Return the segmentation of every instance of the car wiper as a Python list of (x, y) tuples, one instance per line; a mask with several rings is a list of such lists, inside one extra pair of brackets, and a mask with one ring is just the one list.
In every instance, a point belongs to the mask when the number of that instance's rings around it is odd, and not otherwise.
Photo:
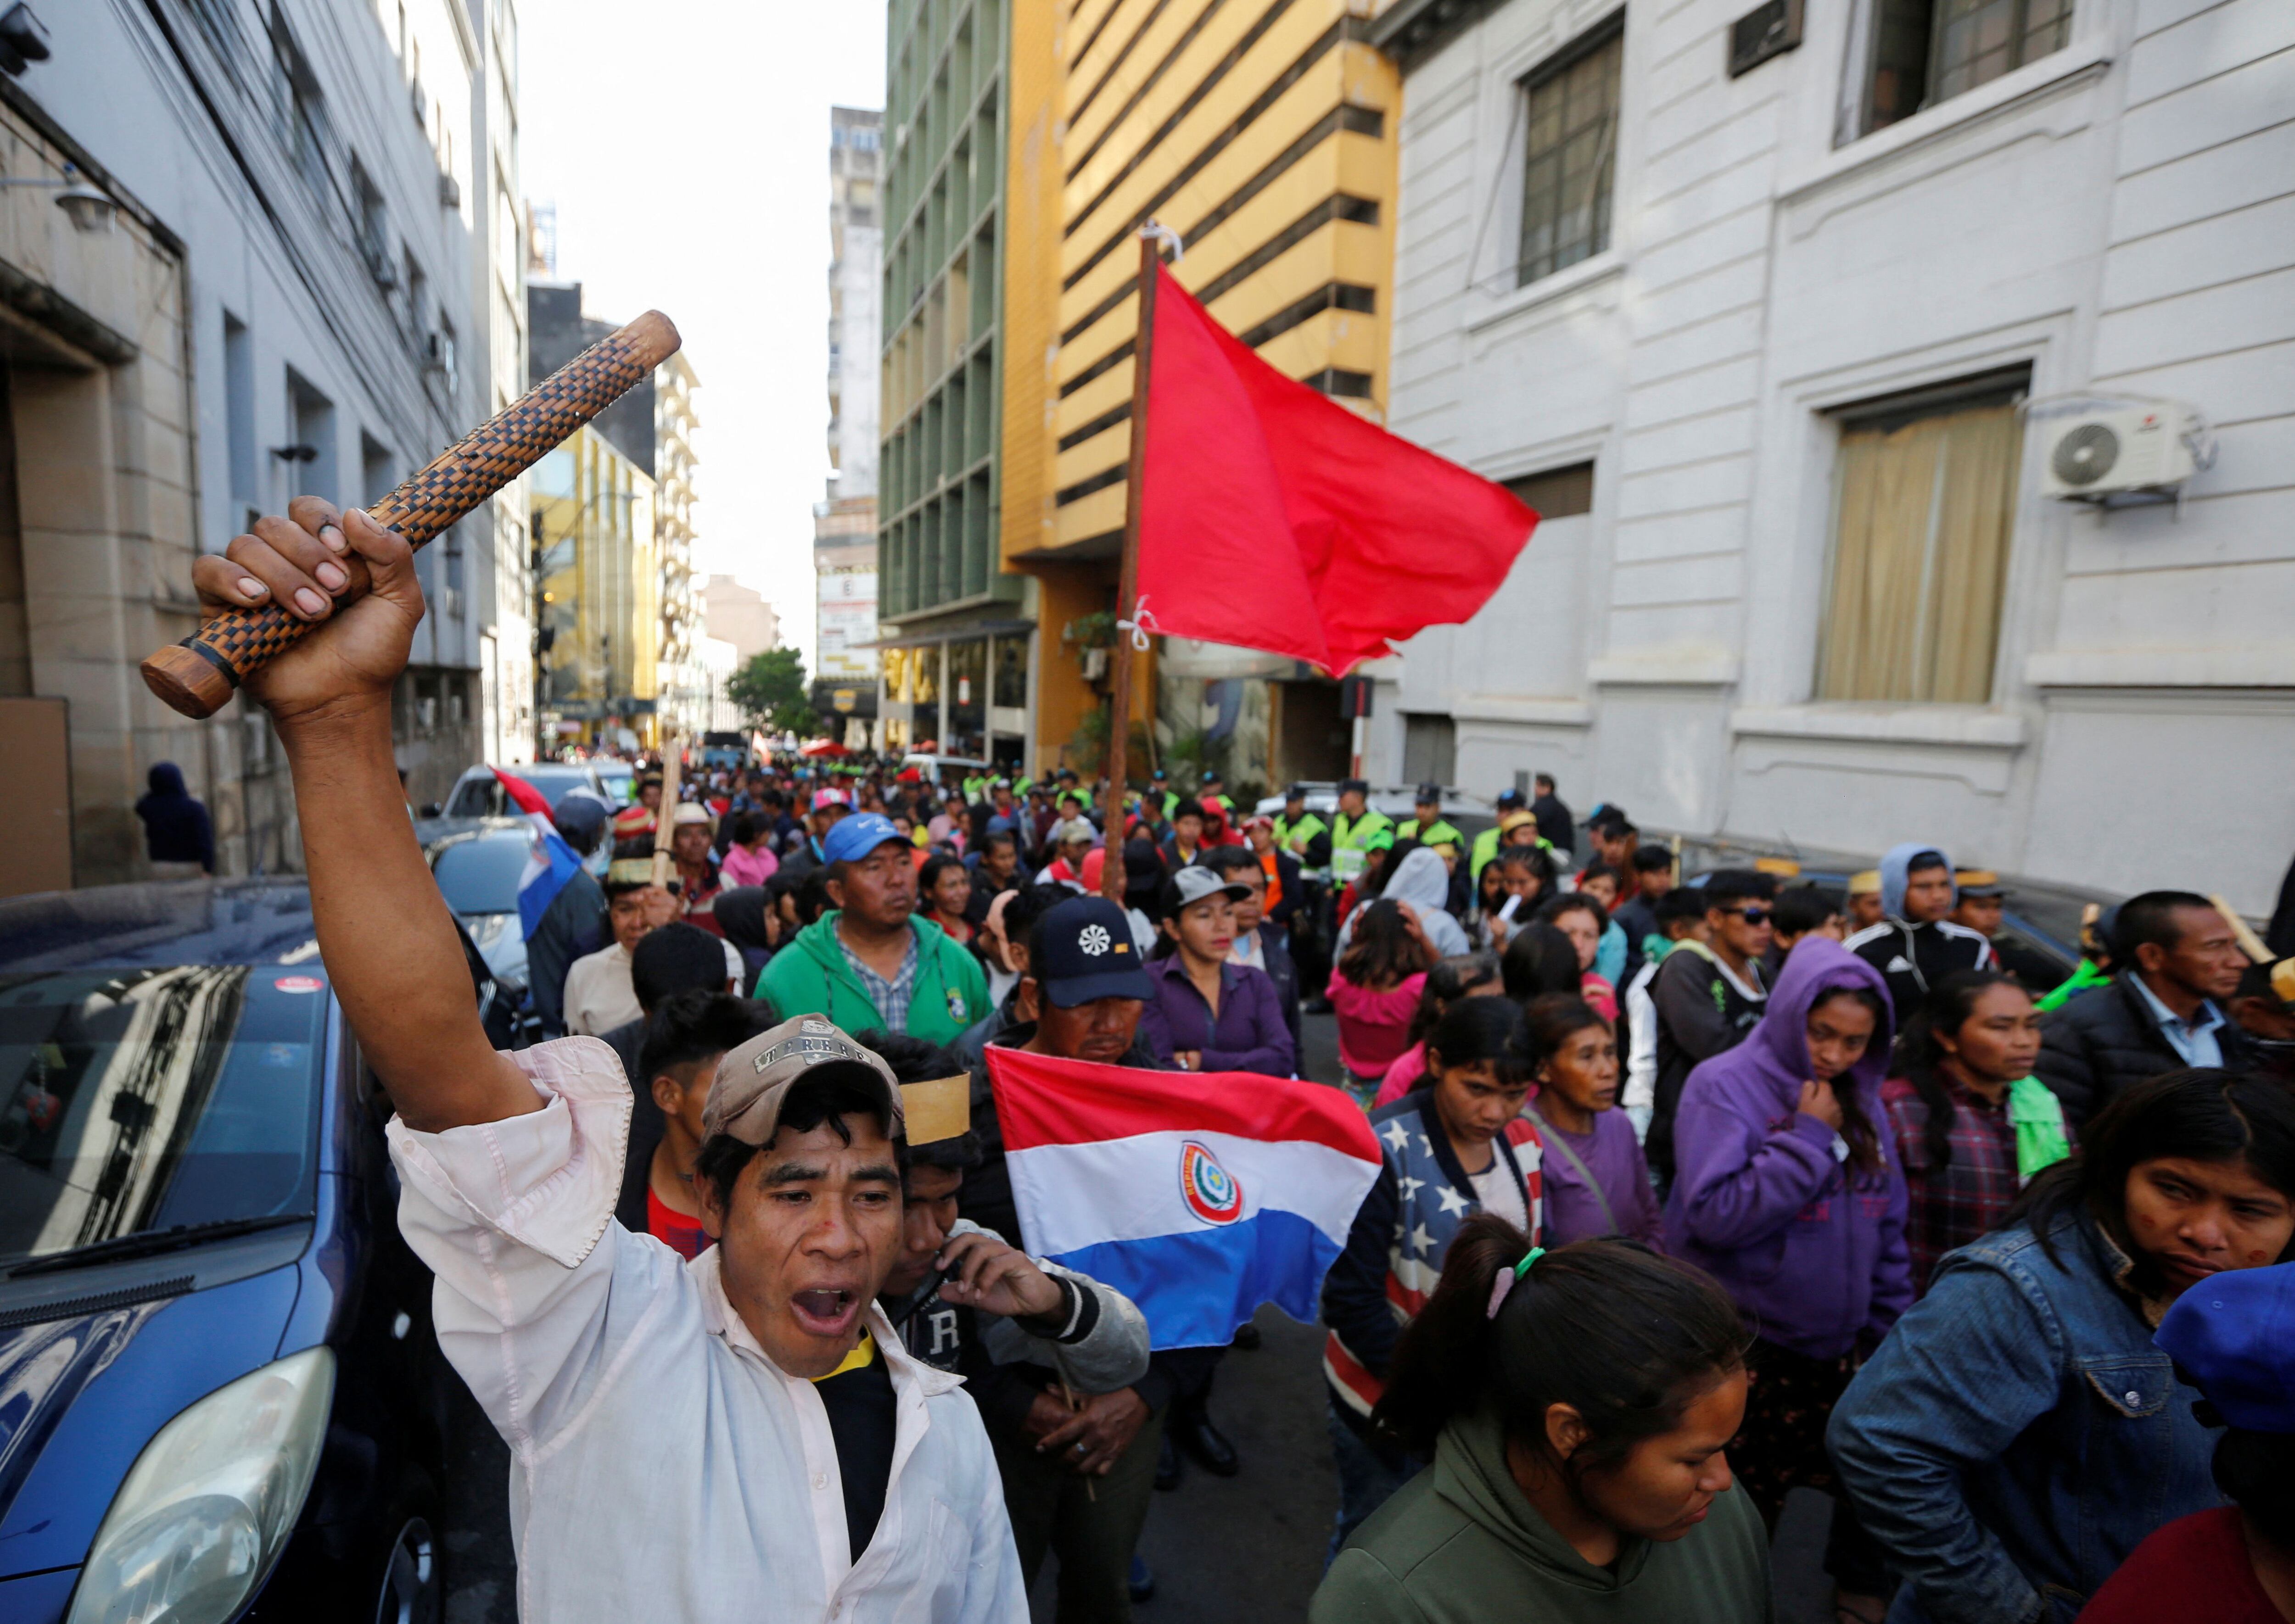
[(199, 1245), (313, 1221), (315, 1215), (307, 1212), (212, 1220), (124, 1236), (20, 1262), (7, 1270), (9, 1278), (20, 1278), (122, 1259), (152, 1255)]

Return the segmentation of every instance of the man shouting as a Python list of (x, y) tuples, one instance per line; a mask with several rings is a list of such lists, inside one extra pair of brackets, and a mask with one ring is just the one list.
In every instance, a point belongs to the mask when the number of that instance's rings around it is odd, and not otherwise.
[[(391, 697), (423, 607), (407, 543), (360, 513), (304, 497), (194, 569), (208, 607), (280, 605), (323, 626), (246, 684), (271, 714), (293, 771), (319, 943), (335, 992), (396, 1113), (388, 1135), (403, 1184), (400, 1226), (435, 1276), (440, 1343), (512, 1449), (511, 1506), (523, 1617), (564, 1624), (629, 1620), (1023, 1620), (1027, 1612), (994, 1457), (974, 1406), (950, 1376), (911, 1359), (873, 1302), (902, 1247), (902, 1111), (890, 1070), (821, 1016), (801, 1016), (736, 1045), (715, 1065), (694, 1179), (710, 1246), (691, 1262), (614, 1222), (632, 1097), (613, 1049), (584, 1037), (497, 1055), (482, 1032), (454, 926), (403, 814), (391, 751)], [(372, 572), (371, 595), (338, 606), (354, 556)], [(967, 1299), (966, 1306), (1017, 1315), (993, 1285)]]

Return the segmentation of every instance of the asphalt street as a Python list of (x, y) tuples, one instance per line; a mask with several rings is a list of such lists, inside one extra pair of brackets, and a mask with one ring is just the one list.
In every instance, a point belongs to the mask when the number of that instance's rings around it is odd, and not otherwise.
[[(1211, 1405), (1213, 1418), (1236, 1446), (1242, 1469), (1233, 1479), (1219, 1479), (1189, 1465), (1177, 1489), (1155, 1496), (1140, 1547), (1158, 1582), (1154, 1599), (1134, 1610), (1143, 1624), (1259, 1624), (1303, 1620), (1321, 1571), (1336, 1500), (1319, 1362), (1321, 1333), (1268, 1308), (1257, 1317), (1264, 1345), (1255, 1351), (1232, 1351), (1221, 1366)], [(516, 1624), (516, 1571), (507, 1519), (508, 1451), (466, 1394), (458, 1395), (441, 1550), (445, 1624)], [(1828, 1587), (1819, 1568), (1830, 1508), (1823, 1498), (1802, 1492), (1788, 1504), (1773, 1554), (1779, 1624), (1832, 1624)], [(1335, 1028), (1329, 1016), (1306, 1019), (1304, 1071), (1322, 1080), (1337, 1077)], [(1037, 1624), (1050, 1624), (1052, 1585), (1049, 1565), (1033, 1596)]]

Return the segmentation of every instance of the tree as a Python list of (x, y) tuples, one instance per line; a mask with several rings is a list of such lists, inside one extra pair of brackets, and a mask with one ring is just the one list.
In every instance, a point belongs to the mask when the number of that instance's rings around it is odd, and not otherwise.
[(805, 736), (816, 730), (816, 717), (807, 700), (807, 677), (800, 651), (793, 648), (777, 648), (755, 655), (727, 681), (727, 695), (754, 723), (772, 730)]

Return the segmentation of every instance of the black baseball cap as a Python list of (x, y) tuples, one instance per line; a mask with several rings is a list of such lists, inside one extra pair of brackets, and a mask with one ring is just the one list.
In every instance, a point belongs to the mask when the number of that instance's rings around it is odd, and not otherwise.
[(1417, 804), (1434, 804), (1439, 806), (1442, 800), (1442, 789), (1440, 786), (1432, 782), (1421, 784), (1417, 788), (1415, 798)]
[(1520, 806), (1525, 804), (1525, 796), (1523, 791), (1518, 788), (1509, 787), (1500, 792), (1497, 798), (1496, 804), (1499, 807)]
[(1344, 795), (1351, 791), (1367, 796), (1368, 788), (1367, 781), (1358, 779), (1350, 779), (1338, 783), (1337, 793)]
[(1308, 791), (1305, 784), (1295, 782), (1288, 786), (1285, 793), (1286, 801), (1303, 801), (1307, 798)]
[(1150, 1000), (1155, 991), (1132, 938), (1124, 911), (1105, 897), (1083, 896), (1063, 901), (1041, 918), (1034, 929), (1030, 972), (1043, 996), (1057, 1008), (1068, 1008), (1107, 997)]

